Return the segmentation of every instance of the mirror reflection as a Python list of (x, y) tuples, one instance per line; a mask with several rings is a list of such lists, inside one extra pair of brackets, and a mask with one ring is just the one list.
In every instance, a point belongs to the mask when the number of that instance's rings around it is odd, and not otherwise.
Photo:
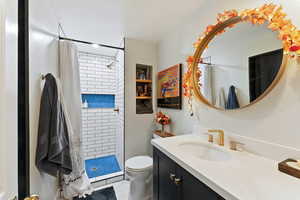
[(259, 26), (241, 22), (236, 24), (234, 28), (227, 29), (225, 33), (217, 36), (209, 43), (208, 47), (204, 52), (202, 56), (203, 61), (198, 66), (202, 73), (199, 82), (201, 85), (201, 94), (213, 105), (221, 109), (237, 109), (249, 105), (263, 95), (277, 77), (280, 71), (283, 57), (282, 43), (278, 38), (277, 33), (273, 32), (264, 25)]

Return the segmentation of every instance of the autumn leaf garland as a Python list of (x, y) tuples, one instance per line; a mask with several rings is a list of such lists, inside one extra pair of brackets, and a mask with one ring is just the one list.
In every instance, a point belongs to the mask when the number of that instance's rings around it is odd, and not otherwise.
[[(219, 13), (217, 17), (217, 23), (212, 25), (207, 26), (204, 32), (197, 40), (193, 45), (197, 49), (205, 37), (219, 24), (223, 23), (228, 20), (235, 17), (241, 17), (242, 21), (248, 22), (255, 25), (261, 25), (268, 22), (268, 28), (272, 30), (278, 32), (278, 38), (282, 41), (283, 45), (284, 53), (290, 56), (291, 58), (300, 57), (300, 30), (297, 29), (295, 25), (293, 25), (291, 21), (285, 17), (287, 16), (283, 11), (282, 7), (274, 4), (265, 4), (259, 8), (251, 9), (247, 9), (240, 12), (236, 10), (228, 10), (223, 13)], [(194, 56), (189, 56), (187, 59), (188, 68), (183, 80), (184, 96), (191, 100), (193, 93), (193, 71), (192, 67), (194, 62), (201, 63), (203, 59), (199, 58), (194, 58)], [(197, 78), (201, 78), (201, 71), (197, 67), (197, 73), (196, 71)], [(217, 34), (223, 34), (226, 30), (224, 29)], [(226, 27), (231, 29), (235, 24)], [(200, 82), (198, 87), (201, 87)]]

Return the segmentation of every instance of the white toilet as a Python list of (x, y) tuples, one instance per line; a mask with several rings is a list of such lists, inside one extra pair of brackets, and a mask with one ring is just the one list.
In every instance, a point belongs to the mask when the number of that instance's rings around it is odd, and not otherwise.
[(127, 200), (152, 200), (152, 187), (153, 189), (152, 182), (153, 164), (153, 160), (151, 157), (147, 156), (137, 156), (129, 159), (125, 162), (125, 166), (126, 174), (129, 179), (130, 183), (130, 188), (129, 199)]

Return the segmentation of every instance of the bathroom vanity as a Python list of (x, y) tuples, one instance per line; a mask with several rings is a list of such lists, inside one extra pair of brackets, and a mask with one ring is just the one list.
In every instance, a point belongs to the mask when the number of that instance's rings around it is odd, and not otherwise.
[(153, 191), (154, 193), (153, 200), (192, 200), (196, 198), (200, 200), (201, 199), (218, 200), (223, 200), (223, 198), (211, 189), (188, 172), (177, 164), (171, 159), (159, 150), (156, 148), (154, 148), (153, 153), (154, 164), (153, 169), (153, 178), (154, 186)]
[(222, 199), (231, 200), (276, 200), (295, 199), (299, 196), (300, 180), (285, 174), (278, 171), (278, 162), (274, 160), (243, 151), (243, 152), (230, 150), (228, 146), (221, 146), (205, 141), (201, 135), (192, 135), (194, 134), (151, 140), (154, 147), (153, 157), (154, 161), (153, 172), (153, 182), (154, 180), (153, 197), (154, 200), (218, 200)]

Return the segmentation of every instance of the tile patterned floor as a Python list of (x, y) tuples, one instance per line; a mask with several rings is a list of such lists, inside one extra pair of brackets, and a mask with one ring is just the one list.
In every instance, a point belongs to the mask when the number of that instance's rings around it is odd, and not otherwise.
[(118, 182), (108, 185), (103, 186), (96, 189), (97, 190), (102, 189), (104, 188), (113, 186), (117, 197), (117, 200), (128, 200), (129, 194), (129, 181), (122, 181)]

